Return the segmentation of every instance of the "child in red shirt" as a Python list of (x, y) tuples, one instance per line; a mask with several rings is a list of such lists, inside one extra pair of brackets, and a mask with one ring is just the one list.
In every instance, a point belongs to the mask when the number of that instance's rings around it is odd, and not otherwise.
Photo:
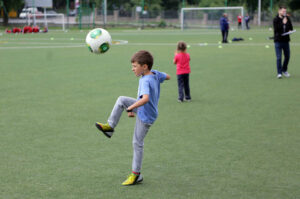
[(238, 24), (238, 28), (241, 28), (242, 23), (242, 19), (243, 17), (241, 15), (241, 14), (237, 16)]
[(177, 70), (176, 75), (177, 73), (178, 91), (179, 95), (178, 100), (179, 102), (183, 102), (184, 98), (186, 101), (190, 101), (191, 100), (189, 82), (189, 76), (190, 72), (191, 72), (189, 63), (190, 61), (190, 56), (186, 51), (187, 46), (185, 42), (178, 42), (177, 49), (175, 53), (174, 59), (173, 63), (176, 64), (177, 68)]

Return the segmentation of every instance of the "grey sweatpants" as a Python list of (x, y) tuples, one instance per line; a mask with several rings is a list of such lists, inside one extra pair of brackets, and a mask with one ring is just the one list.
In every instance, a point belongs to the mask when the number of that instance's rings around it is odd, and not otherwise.
[[(144, 139), (151, 125), (152, 124), (147, 124), (143, 122), (139, 119), (137, 115), (136, 116), (136, 121), (133, 138), (133, 154), (132, 167), (132, 171), (136, 172), (140, 172), (143, 158), (144, 146)], [(117, 100), (111, 113), (108, 120), (108, 124), (114, 129), (117, 125), (124, 110), (133, 104), (138, 100), (135, 99), (130, 97), (120, 96)], [(135, 114), (137, 111), (135, 108), (133, 111)]]

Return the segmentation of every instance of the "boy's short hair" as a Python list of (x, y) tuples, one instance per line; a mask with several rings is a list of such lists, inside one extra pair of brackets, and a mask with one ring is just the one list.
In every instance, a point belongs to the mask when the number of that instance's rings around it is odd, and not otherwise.
[(177, 46), (177, 50), (181, 51), (185, 51), (187, 47), (186, 43), (181, 41), (182, 42), (178, 42)]
[(149, 70), (153, 69), (152, 68), (153, 62), (153, 57), (150, 52), (149, 52), (145, 50), (141, 50), (137, 52), (133, 55), (131, 59), (131, 63), (136, 62), (141, 65), (147, 64), (145, 65), (147, 65)]

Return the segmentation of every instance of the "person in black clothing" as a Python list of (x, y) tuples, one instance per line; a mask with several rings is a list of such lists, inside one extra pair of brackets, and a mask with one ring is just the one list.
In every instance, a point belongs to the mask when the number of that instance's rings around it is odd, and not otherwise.
[[(273, 22), (274, 32), (274, 37), (275, 49), (277, 60), (277, 78), (282, 78), (282, 74), (286, 77), (290, 77), (290, 75), (287, 71), (288, 69), (288, 65), (290, 57), (290, 49), (289, 45), (290, 37), (289, 35), (284, 35), (283, 37), (283, 34), (292, 30), (293, 30), (293, 27), (290, 19), (286, 14), (286, 8), (282, 6), (280, 6), (278, 11), (278, 15), (274, 18)], [(282, 50), (284, 54), (284, 61), (282, 65), (282, 62)]]
[(249, 26), (250, 16), (247, 14), (244, 18), (246, 25), (247, 30), (251, 29), (250, 28)]
[(228, 36), (229, 24), (228, 20), (227, 15), (228, 14), (224, 13), (220, 20), (220, 27), (222, 34), (222, 43), (228, 43), (227, 38)]

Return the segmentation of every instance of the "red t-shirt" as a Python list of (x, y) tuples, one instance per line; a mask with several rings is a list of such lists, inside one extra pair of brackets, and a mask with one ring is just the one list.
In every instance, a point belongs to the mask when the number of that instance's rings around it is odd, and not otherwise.
[(177, 66), (177, 70), (176, 74), (178, 75), (185, 74), (189, 74), (191, 72), (189, 63), (190, 59), (190, 55), (188, 53), (184, 53), (180, 52), (182, 53), (177, 53), (174, 58), (174, 62), (175, 62)]
[(240, 24), (242, 21), (242, 16), (237, 16), (237, 19)]

